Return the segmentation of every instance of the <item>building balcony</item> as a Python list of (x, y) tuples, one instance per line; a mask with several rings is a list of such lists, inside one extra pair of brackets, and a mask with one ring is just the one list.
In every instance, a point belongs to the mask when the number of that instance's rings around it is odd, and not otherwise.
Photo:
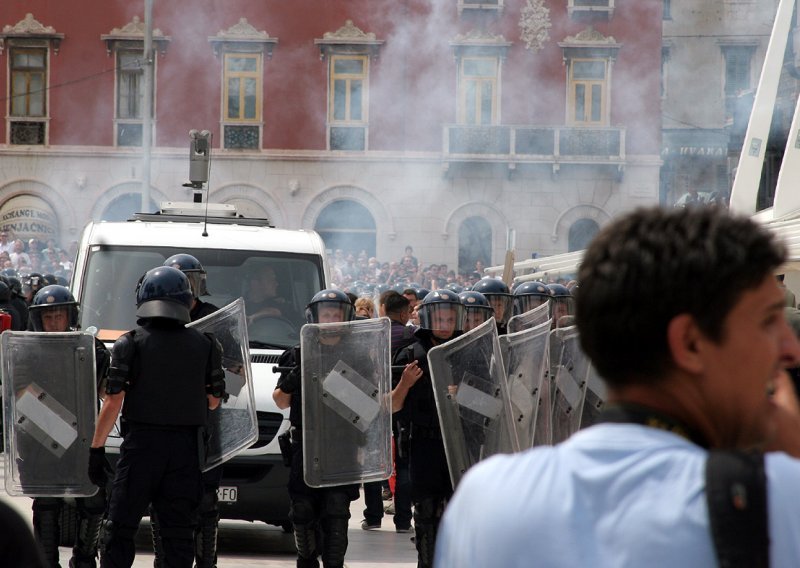
[(530, 126), (499, 125), (487, 126), (459, 125), (445, 125), (443, 136), (443, 158), (445, 169), (454, 163), (507, 163), (510, 174), (521, 164), (543, 164), (552, 166), (553, 174), (557, 174), (561, 166), (565, 164), (608, 166), (614, 167), (621, 178), (626, 161), (625, 146), (625, 129), (614, 127), (550, 126)]

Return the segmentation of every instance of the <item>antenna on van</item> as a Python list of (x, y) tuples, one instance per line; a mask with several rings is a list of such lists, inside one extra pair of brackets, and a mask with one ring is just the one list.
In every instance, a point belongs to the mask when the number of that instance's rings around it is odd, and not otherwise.
[[(192, 188), (194, 192), (193, 203), (203, 203), (202, 195), (204, 184), (208, 184), (210, 173), (210, 156), (213, 136), (211, 132), (207, 130), (200, 131), (193, 129), (189, 131), (190, 141), (190, 170), (189, 174), (190, 180), (188, 183), (184, 183), (183, 186)], [(207, 237), (208, 198), (206, 198), (206, 204), (204, 216), (204, 226), (202, 236)]]

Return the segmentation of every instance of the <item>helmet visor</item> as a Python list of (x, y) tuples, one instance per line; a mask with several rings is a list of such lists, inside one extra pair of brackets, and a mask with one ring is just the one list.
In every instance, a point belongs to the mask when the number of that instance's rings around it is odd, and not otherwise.
[(440, 337), (450, 337), (454, 332), (462, 330), (464, 307), (460, 304), (445, 302), (423, 304), (419, 310), (420, 324), (422, 328), (430, 330)]

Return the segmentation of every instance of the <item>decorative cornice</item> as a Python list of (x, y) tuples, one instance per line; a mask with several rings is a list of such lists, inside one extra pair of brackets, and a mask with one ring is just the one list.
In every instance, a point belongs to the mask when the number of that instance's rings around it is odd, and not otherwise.
[(248, 22), (247, 18), (241, 17), (238, 22), (230, 27), (226, 30), (220, 30), (213, 39), (232, 40), (239, 40), (243, 39), (254, 40), (266, 40), (270, 38), (269, 34), (265, 31), (259, 31)]
[(4, 26), (3, 31), (3, 35), (35, 35), (39, 36), (48, 35), (59, 35), (63, 38), (63, 34), (56, 34), (55, 29), (51, 26), (45, 26), (35, 19), (31, 13), (27, 13), (24, 19), (13, 26), (9, 25)]
[[(103, 34), (99, 37), (106, 43), (108, 55), (112, 53), (117, 42), (143, 42), (146, 30), (144, 22), (137, 16), (133, 16), (132, 21), (119, 28), (114, 28), (107, 34)], [(165, 36), (160, 29), (156, 28), (152, 31), (153, 41), (159, 51), (162, 55), (166, 52), (166, 47), (171, 40), (171, 37)]]
[(598, 45), (613, 46), (619, 46), (613, 36), (605, 36), (596, 30), (591, 25), (574, 36), (569, 36), (562, 42), (558, 45), (572, 46), (585, 45), (590, 45), (594, 46)]
[(333, 50), (355, 53), (368, 53), (372, 58), (377, 58), (380, 47), (385, 41), (376, 39), (376, 34), (369, 32), (365, 32), (353, 24), (353, 21), (348, 19), (343, 26), (334, 32), (325, 32), (322, 39), (315, 39), (314, 43), (319, 46), (321, 54), (321, 60), (325, 58), (327, 54)]
[(247, 18), (241, 17), (238, 22), (230, 27), (226, 30), (221, 30), (214, 36), (209, 37), (208, 40), (212, 46), (217, 57), (226, 48), (241, 49), (246, 46), (250, 46), (249, 49), (255, 49), (266, 53), (269, 58), (271, 58), (273, 49), (278, 42), (278, 38), (273, 38), (265, 31), (259, 31), (248, 22)]
[(465, 34), (460, 34), (454, 37), (450, 42), (451, 47), (453, 47), (456, 58), (462, 57), (466, 54), (472, 54), (487, 55), (505, 57), (512, 43), (506, 40), (502, 34), (494, 35), (482, 29), (474, 29)]
[(61, 40), (64, 38), (64, 34), (56, 32), (52, 26), (45, 26), (34, 18), (32, 13), (27, 13), (25, 17), (15, 25), (5, 25), (0, 36), (0, 54), (2, 54), (4, 45), (4, 40), (9, 39), (35, 39), (46, 40), (52, 42), (54, 52), (58, 54)]
[(335, 32), (325, 32), (322, 39), (329, 40), (346, 40), (351, 41), (355, 40), (361, 42), (372, 42), (376, 41), (376, 37), (374, 33), (366, 33), (356, 26), (354, 25), (353, 21), (348, 19), (342, 27)]
[[(145, 24), (138, 16), (134, 16), (131, 22), (130, 22), (121, 28), (113, 28), (109, 34), (101, 36), (102, 39), (110, 38), (129, 39), (143, 39), (145, 34)], [(154, 38), (158, 37), (163, 39), (164, 35), (160, 29), (155, 28), (152, 33)]]
[(457, 35), (450, 43), (450, 45), (457, 46), (479, 46), (508, 47), (512, 44), (506, 40), (502, 34), (494, 35), (485, 30), (477, 29), (473, 29), (467, 33)]

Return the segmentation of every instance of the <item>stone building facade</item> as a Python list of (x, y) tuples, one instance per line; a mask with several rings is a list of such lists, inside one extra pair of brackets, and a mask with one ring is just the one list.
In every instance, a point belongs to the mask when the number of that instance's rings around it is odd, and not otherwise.
[(382, 260), (397, 260), (409, 244), (420, 261), (469, 271), (478, 259), (486, 266), (502, 261), (510, 229), (515, 231), (517, 258), (578, 250), (612, 217), (635, 206), (658, 203), (661, 142), (660, 106), (661, 0), (531, 0), (279, 1), (213, 0), (202, 5), (182, 0), (154, 2), (152, 58), (143, 55), (145, 30), (142, 3), (108, 2), (101, 8), (36, 0), (6, 0), (0, 4), (0, 72), (4, 117), (0, 133), (0, 225), (24, 236), (53, 236), (63, 243), (75, 240), (88, 219), (122, 219), (142, 208), (144, 73), (151, 59), (154, 67), (153, 140), (150, 161), (150, 210), (163, 201), (189, 201), (189, 129), (207, 129), (213, 133), (208, 197), (213, 202), (234, 203), (245, 216), (269, 217), (275, 226), (320, 231), (330, 249), (364, 250)]

